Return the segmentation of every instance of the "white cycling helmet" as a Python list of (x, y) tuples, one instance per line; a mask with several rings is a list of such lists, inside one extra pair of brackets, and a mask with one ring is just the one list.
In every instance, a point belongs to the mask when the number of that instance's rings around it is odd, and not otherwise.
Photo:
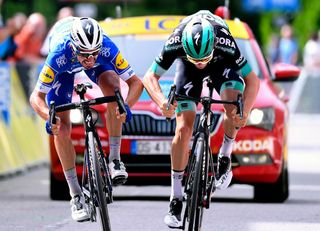
[(80, 18), (76, 18), (73, 23), (72, 28), (71, 34), (72, 42), (75, 47), (77, 50), (88, 51), (93, 51), (101, 49), (103, 37), (103, 33), (101, 28), (97, 21), (91, 18), (83, 17)]

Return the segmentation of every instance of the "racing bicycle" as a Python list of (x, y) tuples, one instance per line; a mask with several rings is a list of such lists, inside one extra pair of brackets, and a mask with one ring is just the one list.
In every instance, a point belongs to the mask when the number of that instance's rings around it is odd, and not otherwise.
[(210, 147), (210, 128), (213, 124), (211, 106), (213, 104), (234, 104), (237, 108), (237, 113), (239, 113), (241, 118), (243, 117), (243, 110), (242, 93), (238, 94), (236, 101), (231, 101), (217, 100), (212, 98), (213, 90), (214, 88), (212, 80), (208, 77), (207, 81), (207, 85), (209, 89), (209, 95), (198, 98), (182, 95), (176, 93), (176, 86), (172, 84), (168, 97), (168, 102), (167, 109), (169, 109), (170, 104), (173, 104), (174, 100), (190, 100), (202, 104), (203, 108), (201, 113), (199, 123), (194, 134), (193, 142), (189, 158), (184, 181), (185, 185), (184, 190), (186, 202), (181, 229), (185, 230), (186, 227), (188, 231), (197, 231), (201, 230), (202, 221), (204, 208), (208, 209), (211, 201), (211, 197), (216, 189), (216, 183), (214, 163)]
[(85, 94), (88, 88), (92, 88), (91, 83), (80, 83), (73, 88), (80, 98), (80, 102), (77, 102), (60, 105), (55, 107), (54, 102), (50, 102), (50, 123), (55, 125), (56, 121), (55, 113), (75, 109), (80, 109), (84, 118), (83, 123), (85, 130), (85, 145), (86, 149), (84, 155), (84, 159), (81, 184), (88, 210), (91, 222), (97, 222), (97, 216), (96, 209), (97, 207), (100, 215), (100, 221), (104, 231), (110, 231), (111, 227), (107, 204), (112, 203), (113, 201), (112, 188), (112, 183), (107, 163), (98, 134), (95, 128), (95, 124), (98, 119), (94, 120), (93, 113), (97, 113), (97, 119), (99, 115), (91, 106), (110, 102), (117, 102), (120, 114), (126, 113), (124, 102), (119, 90), (115, 90), (115, 96), (109, 96), (101, 97), (89, 100), (85, 100)]

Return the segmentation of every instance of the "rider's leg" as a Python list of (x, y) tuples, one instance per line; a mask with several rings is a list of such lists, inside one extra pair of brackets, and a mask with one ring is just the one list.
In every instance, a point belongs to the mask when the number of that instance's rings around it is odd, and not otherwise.
[(169, 210), (164, 219), (164, 222), (171, 228), (177, 228), (181, 227), (181, 215), (183, 195), (182, 184), (183, 175), (188, 161), (189, 151), (190, 148), (189, 145), (193, 130), (193, 125), (195, 117), (195, 111), (189, 111), (191, 110), (177, 113), (176, 118), (176, 126), (175, 135), (172, 142), (171, 165), (171, 192)]
[[(60, 129), (58, 135), (54, 135), (54, 141), (55, 147), (61, 163), (64, 173), (69, 189), (70, 194), (72, 198), (70, 202), (71, 206), (71, 215), (74, 220), (79, 221), (83, 221), (88, 219), (89, 215), (84, 202), (84, 197), (80, 186), (78, 181), (77, 174), (75, 166), (75, 158), (76, 156), (73, 144), (71, 138), (71, 133), (70, 110), (65, 112), (57, 113), (57, 115), (60, 119)], [(67, 103), (71, 103), (72, 94), (73, 92), (74, 78), (73, 74), (63, 73), (55, 76), (53, 87), (46, 96), (46, 100), (47, 104), (52, 101), (54, 101), (56, 106)]]
[(75, 158), (76, 156), (73, 144), (71, 138), (71, 131), (70, 114), (69, 110), (65, 112), (59, 113), (56, 115), (60, 118), (61, 124), (59, 134), (54, 137), (55, 148), (56, 148), (65, 176), (69, 187), (71, 197), (81, 194), (81, 190), (80, 186), (78, 182), (75, 166)]
[[(117, 103), (113, 102), (108, 104), (108, 106), (106, 115), (106, 119), (107, 127), (109, 135), (109, 142), (110, 148), (109, 161), (110, 165), (109, 166), (111, 170), (111, 175), (112, 179), (121, 178), (127, 178), (128, 175), (122, 162), (121, 161), (120, 152), (121, 142), (122, 122), (116, 117)], [(115, 88), (120, 90), (120, 79), (118, 75), (113, 71), (105, 71), (100, 74), (97, 82), (104, 96), (110, 96), (114, 95)]]
[[(108, 106), (106, 115), (106, 119), (107, 127), (110, 138), (109, 137), (110, 147), (110, 154), (109, 159), (111, 162), (114, 158), (120, 160), (120, 156), (121, 134), (121, 127), (122, 125), (120, 120), (116, 118), (116, 114), (117, 104), (116, 102), (111, 102), (113, 103), (108, 103)], [(111, 71), (105, 71), (100, 75), (98, 80), (98, 84), (104, 96), (110, 96), (114, 95), (114, 92), (117, 87), (120, 91), (120, 80), (118, 76), (115, 72)]]
[[(230, 157), (231, 156), (233, 144), (238, 131), (233, 124), (232, 112), (234, 111), (236, 107), (234, 105), (226, 104), (225, 103), (224, 108), (225, 112), (223, 124), (224, 131), (225, 133), (223, 142), (219, 152), (220, 155), (226, 156)], [(231, 101), (236, 100), (238, 95), (240, 92), (239, 90), (231, 89), (227, 89), (220, 93), (220, 95), (222, 100), (226, 100)]]
[[(223, 125), (225, 134), (223, 142), (219, 152), (218, 157), (217, 176), (218, 182), (216, 185), (218, 188), (223, 189), (227, 188), (231, 182), (232, 178), (231, 157), (233, 146), (234, 141), (236, 137), (238, 130), (234, 125), (233, 121), (233, 117), (234, 117), (233, 113), (236, 108), (236, 106), (228, 104), (225, 104), (224, 107), (225, 112)], [(233, 80), (228, 80), (223, 82), (220, 88), (220, 95), (222, 100), (232, 101), (236, 100), (239, 93), (243, 92), (244, 84), (241, 78), (234, 72), (228, 72)]]
[[(194, 119), (195, 119), (195, 111), (184, 111), (177, 114), (176, 119), (176, 128), (175, 135), (172, 142), (171, 164), (173, 172), (179, 172), (183, 174), (186, 167), (188, 161), (188, 157), (190, 146), (190, 140), (192, 136)], [(178, 177), (178, 180), (173, 174), (172, 181), (172, 185), (171, 198), (177, 198), (182, 200), (183, 195), (182, 192), (182, 177)]]
[[(71, 133), (70, 110), (65, 112), (57, 113), (57, 115), (60, 119), (61, 124), (59, 134), (54, 136), (54, 141), (55, 147), (61, 163), (64, 173), (66, 179), (68, 184), (71, 197), (81, 194), (81, 189), (77, 177), (75, 166), (75, 158), (76, 154), (71, 139)], [(52, 101), (54, 101), (56, 106), (67, 103), (71, 102), (73, 90), (74, 82), (74, 74), (62, 73), (55, 76), (53, 85), (54, 87), (47, 93), (46, 100), (47, 104)]]

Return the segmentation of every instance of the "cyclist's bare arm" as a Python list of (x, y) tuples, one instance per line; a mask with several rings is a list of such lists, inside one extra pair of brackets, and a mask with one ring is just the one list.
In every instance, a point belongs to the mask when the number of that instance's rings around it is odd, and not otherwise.
[(126, 81), (127, 84), (129, 88), (128, 94), (126, 100), (125, 100), (127, 104), (131, 107), (137, 102), (141, 95), (143, 90), (143, 85), (141, 80), (135, 75), (132, 76), (132, 77), (127, 80)]
[[(34, 90), (31, 95), (29, 100), (32, 107), (39, 116), (46, 121), (49, 120), (49, 109), (45, 101), (46, 94), (36, 90)], [(53, 134), (56, 135), (57, 135), (60, 129), (60, 118), (58, 117), (56, 117), (56, 124), (53, 124), (51, 129)]]
[(255, 101), (260, 85), (260, 81), (257, 75), (252, 71), (244, 78), (245, 84), (245, 88), (243, 96), (244, 101), (243, 102), (244, 106), (243, 107), (243, 116), (242, 120), (239, 115), (239, 114), (236, 113), (236, 108), (233, 112), (234, 119), (234, 123), (235, 127), (241, 127), (245, 126), (246, 123), (251, 110)]
[(163, 115), (168, 118), (172, 117), (174, 113), (176, 107), (176, 103), (173, 104), (175, 105), (170, 105), (170, 107), (168, 111), (167, 108), (167, 101), (168, 101), (166, 97), (163, 93), (160, 86), (159, 81), (160, 76), (151, 71), (148, 71), (144, 77), (143, 80), (144, 87), (145, 87), (148, 93), (152, 99), (159, 107)]
[(49, 119), (49, 109), (45, 101), (46, 94), (38, 91), (36, 90), (34, 90), (31, 95), (29, 100), (31, 105), (35, 111), (42, 119), (47, 120)]

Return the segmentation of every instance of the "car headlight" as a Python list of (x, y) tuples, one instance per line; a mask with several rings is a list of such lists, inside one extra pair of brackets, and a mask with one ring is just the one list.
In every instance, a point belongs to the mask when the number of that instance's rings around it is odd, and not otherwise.
[[(70, 115), (70, 120), (73, 125), (82, 125), (83, 123), (83, 119), (82, 112), (78, 109), (73, 109), (75, 110), (71, 110)], [(98, 127), (104, 127), (103, 120), (102, 122), (101, 116), (98, 116), (98, 111), (97, 113), (94, 109), (92, 112), (92, 118), (95, 123), (95, 126)]]
[(73, 124), (80, 125), (78, 124), (83, 124), (83, 117), (81, 111), (78, 109), (74, 109), (76, 110), (71, 110), (70, 115), (70, 120), (72, 123)]
[(265, 129), (271, 131), (274, 125), (275, 119), (275, 112), (273, 108), (269, 107), (267, 108), (256, 108), (252, 110), (249, 117), (247, 122), (247, 126), (253, 126)]

